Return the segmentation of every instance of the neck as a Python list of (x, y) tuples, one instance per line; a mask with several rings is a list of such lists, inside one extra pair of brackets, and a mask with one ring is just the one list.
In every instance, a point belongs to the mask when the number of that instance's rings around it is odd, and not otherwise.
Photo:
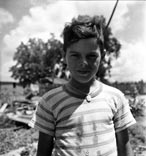
[(81, 83), (72, 78), (71, 79), (69, 82), (70, 85), (75, 88), (79, 90), (84, 93), (89, 94), (87, 93), (91, 92), (92, 89), (93, 91), (95, 85), (97, 82), (95, 78), (90, 81), (87, 83)]

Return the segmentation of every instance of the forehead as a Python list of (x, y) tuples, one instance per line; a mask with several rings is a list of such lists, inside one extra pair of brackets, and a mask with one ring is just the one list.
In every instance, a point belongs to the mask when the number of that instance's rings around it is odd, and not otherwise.
[(95, 38), (90, 38), (88, 39), (82, 39), (77, 42), (74, 43), (70, 45), (67, 49), (67, 51), (82, 52), (87, 52), (85, 51), (90, 52), (92, 51), (92, 52), (97, 50), (99, 47), (97, 43), (97, 39)]

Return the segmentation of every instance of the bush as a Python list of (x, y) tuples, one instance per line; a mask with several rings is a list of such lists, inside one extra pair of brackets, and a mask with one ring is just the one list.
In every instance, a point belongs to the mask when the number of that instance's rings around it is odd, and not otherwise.
[(145, 115), (144, 111), (146, 110), (146, 106), (145, 101), (144, 99), (139, 99), (136, 97), (132, 99), (129, 99), (129, 103), (130, 105), (131, 111), (134, 117), (144, 116)]

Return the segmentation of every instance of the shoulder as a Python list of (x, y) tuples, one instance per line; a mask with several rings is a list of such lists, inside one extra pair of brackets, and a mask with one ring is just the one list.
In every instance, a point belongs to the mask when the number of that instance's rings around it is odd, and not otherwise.
[(49, 102), (53, 100), (51, 99), (58, 98), (58, 95), (62, 93), (63, 91), (64, 93), (63, 88), (61, 85), (60, 87), (54, 88), (48, 91), (42, 95), (39, 101), (40, 104), (47, 105), (45, 104), (49, 103), (51, 103)]
[(46, 100), (50, 98), (51, 97), (55, 96), (60, 93), (63, 92), (63, 87), (61, 85), (60, 87), (54, 88), (46, 92), (42, 97), (45, 101)]
[(128, 101), (123, 92), (116, 88), (102, 83), (102, 95), (103, 99), (105, 96), (108, 101), (112, 101), (112, 104), (113, 102), (116, 108), (120, 107), (123, 107), (123, 105), (127, 105), (128, 103)]
[(102, 96), (105, 97), (106, 97), (106, 98), (110, 104), (110, 105), (113, 109), (115, 111), (119, 109), (119, 110), (126, 109), (124, 108), (129, 109), (129, 104), (128, 100), (125, 96), (123, 92), (116, 88), (105, 84), (103, 84), (102, 91), (103, 92)]
[(53, 107), (53, 105), (55, 105), (61, 101), (63, 100), (61, 99), (65, 99), (68, 95), (64, 89), (64, 87), (63, 86), (59, 86), (61, 87), (54, 88), (44, 94), (41, 98), (42, 103), (44, 103), (44, 105), (49, 105), (49, 107)]
[(118, 89), (114, 87), (107, 85), (103, 83), (102, 84), (102, 92), (105, 94), (113, 97), (122, 98), (124, 97), (124, 93)]

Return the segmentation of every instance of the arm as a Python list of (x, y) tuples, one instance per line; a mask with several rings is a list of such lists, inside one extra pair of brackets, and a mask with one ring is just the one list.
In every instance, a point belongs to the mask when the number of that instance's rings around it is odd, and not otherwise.
[(44, 133), (40, 132), (39, 133), (39, 139), (38, 143), (37, 156), (51, 156), (52, 155), (53, 145), (53, 136), (50, 136)]
[(123, 130), (119, 132), (116, 133), (117, 146), (118, 152), (118, 156), (133, 156), (132, 148), (131, 147), (128, 134), (128, 130), (126, 129), (124, 130)]

